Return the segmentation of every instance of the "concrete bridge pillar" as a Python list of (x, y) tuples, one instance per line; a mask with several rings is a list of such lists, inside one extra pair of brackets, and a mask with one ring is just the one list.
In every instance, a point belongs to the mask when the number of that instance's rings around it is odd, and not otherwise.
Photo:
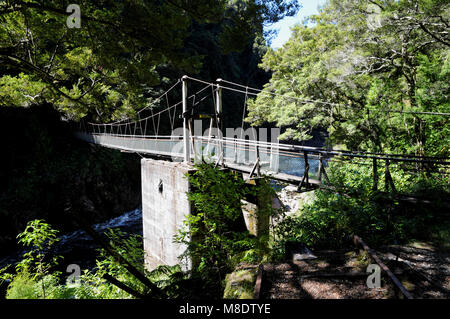
[[(270, 215), (270, 210), (273, 206), (272, 201), (270, 194), (259, 194), (254, 197), (250, 197), (245, 200), (241, 200), (242, 206), (242, 210), (247, 229), (249, 233), (257, 237), (261, 237), (269, 235)], [(259, 179), (248, 180), (247, 183), (250, 187), (255, 187), (266, 181)], [(244, 175), (244, 178), (248, 177)]]
[[(146, 254), (145, 258), (145, 262), (147, 269), (151, 270), (162, 264), (167, 265), (174, 265), (180, 263), (179, 256), (185, 251), (186, 247), (173, 241), (174, 237), (183, 226), (186, 216), (191, 213), (191, 207), (186, 194), (189, 190), (189, 183), (186, 175), (193, 171), (193, 167), (185, 163), (161, 161), (143, 158), (141, 162), (142, 196), (142, 205), (144, 248)], [(191, 265), (191, 261), (187, 261), (181, 266), (186, 270), (190, 269)]]
[[(191, 174), (196, 171), (192, 166), (186, 163), (161, 161), (144, 158), (141, 161), (143, 235), (146, 267), (149, 270), (155, 269), (158, 265), (175, 265), (180, 263), (179, 256), (184, 253), (187, 246), (174, 242), (174, 238), (183, 227), (187, 216), (193, 212), (193, 208), (187, 197), (190, 187), (187, 175)], [(271, 197), (267, 194), (259, 194), (243, 202), (243, 213), (247, 228), (251, 234), (259, 237), (268, 236), (270, 217), (266, 210), (271, 206)], [(187, 259), (181, 265), (183, 270), (191, 270), (193, 259)], [(250, 180), (249, 186), (255, 186), (264, 181), (260, 180)]]

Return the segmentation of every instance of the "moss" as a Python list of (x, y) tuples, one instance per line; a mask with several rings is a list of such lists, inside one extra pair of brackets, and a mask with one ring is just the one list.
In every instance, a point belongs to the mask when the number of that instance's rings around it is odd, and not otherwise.
[(405, 288), (406, 290), (411, 291), (415, 289), (415, 285), (411, 282), (407, 280), (402, 280), (401, 283)]
[(237, 270), (227, 275), (225, 279), (225, 284), (226, 282), (223, 299), (253, 299), (255, 285), (257, 274), (257, 270), (256, 266), (254, 269), (245, 269)]

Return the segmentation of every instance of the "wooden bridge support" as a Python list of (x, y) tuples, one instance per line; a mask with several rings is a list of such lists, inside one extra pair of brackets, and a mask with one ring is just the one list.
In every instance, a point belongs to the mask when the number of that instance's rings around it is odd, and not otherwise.
[(323, 163), (323, 157), (321, 153), (319, 156), (319, 162), (318, 175), (318, 179), (321, 183), (322, 181), (322, 174), (325, 179), (328, 185), (329, 183), (329, 179), (325, 169), (325, 167)]
[(389, 168), (390, 163), (388, 159), (386, 159), (385, 162), (385, 189), (387, 193), (389, 191), (389, 187), (391, 187), (392, 191), (395, 192), (396, 192), (396, 190), (392, 177), (390, 173)]
[(317, 185), (322, 183), (321, 181), (322, 173), (328, 182), (328, 177), (326, 174), (321, 157), (320, 156), (319, 167), (319, 180), (315, 181), (312, 183), (310, 182), (309, 173), (309, 169), (310, 167), (308, 159), (308, 153), (309, 152), (305, 151), (303, 153), (305, 166), (302, 178), (299, 184), (298, 183), (297, 191), (300, 192), (305, 192), (313, 190), (317, 188)]
[(377, 159), (375, 158), (373, 158), (373, 184), (372, 189), (373, 191), (377, 191), (378, 187), (378, 176)]

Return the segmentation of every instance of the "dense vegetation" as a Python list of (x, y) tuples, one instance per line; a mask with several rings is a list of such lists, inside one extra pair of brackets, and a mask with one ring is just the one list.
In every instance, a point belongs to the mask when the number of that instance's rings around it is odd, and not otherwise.
[[(177, 237), (177, 241), (187, 246), (185, 255), (192, 259), (193, 267), (193, 276), (200, 279), (204, 286), (204, 290), (210, 291), (210, 297), (221, 297), (223, 293), (225, 275), (231, 272), (239, 262), (258, 263), (270, 255), (268, 244), (269, 236), (261, 233), (256, 236), (250, 234), (246, 227), (242, 211), (242, 200), (247, 199), (256, 202), (260, 196), (271, 199), (274, 193), (267, 180), (261, 180), (258, 185), (252, 186), (245, 183), (241, 176), (235, 173), (218, 169), (209, 164), (202, 164), (197, 167), (197, 171), (188, 177), (192, 188), (187, 197), (192, 203), (194, 212), (187, 217), (185, 229), (182, 229)], [(279, 211), (272, 209), (269, 200), (267, 205), (261, 205), (257, 214), (271, 217), (277, 215)]]
[[(256, 263), (268, 258), (270, 253), (267, 244), (268, 236), (255, 237), (247, 231), (242, 215), (241, 200), (245, 198), (256, 197), (260, 194), (270, 195), (274, 192), (267, 182), (252, 187), (244, 183), (235, 173), (222, 171), (208, 164), (202, 164), (194, 174), (188, 177), (194, 189), (188, 194), (195, 211), (186, 221), (186, 228), (180, 230), (178, 235), (174, 240), (187, 245), (186, 254), (180, 258), (189, 258), (192, 262), (192, 270), (183, 272), (179, 266), (161, 266), (151, 272), (144, 267), (144, 254), (142, 237), (138, 235), (129, 235), (117, 230), (110, 230), (105, 235), (109, 246), (100, 250), (94, 268), (84, 272), (75, 282), (65, 281), (68, 275), (58, 270), (58, 263), (62, 260), (62, 256), (55, 256), (51, 249), (58, 240), (58, 232), (43, 220), (30, 221), (23, 232), (18, 235), (18, 242), (29, 248), (13, 271), (7, 267), (0, 271), (0, 280), (9, 280), (6, 298), (48, 298), (52, 299), (78, 298), (82, 299), (99, 298), (180, 298), (221, 298), (225, 285), (225, 275), (232, 271), (239, 262)], [(151, 290), (129, 271), (123, 260), (119, 260), (115, 254), (111, 254), (110, 249), (127, 261), (138, 271), (145, 275), (160, 291)], [(274, 215), (278, 213), (268, 207), (262, 209), (264, 214)], [(118, 287), (117, 281), (127, 288)]]
[[(255, 125), (273, 123), (285, 129), (281, 138), (302, 141), (308, 140), (315, 129), (325, 129), (328, 137), (327, 145), (331, 148), (386, 153), (449, 157), (449, 142), (450, 42), (448, 33), (450, 6), (449, 1), (427, 0), (378, 0), (374, 1), (352, 0), (328, 0), (317, 15), (312, 16), (302, 25), (296, 26), (290, 39), (281, 49), (267, 51), (260, 66), (273, 74), (257, 98), (250, 101), (248, 121)], [(358, 164), (339, 161), (330, 164), (330, 182), (336, 191), (317, 191), (312, 202), (303, 206), (299, 213), (279, 225), (281, 243), (290, 240), (304, 242), (315, 247), (344, 245), (355, 233), (365, 237), (370, 243), (381, 244), (406, 242), (414, 238), (428, 240), (432, 239), (447, 247), (449, 222), (447, 197), (449, 193), (448, 169), (426, 164), (396, 164), (391, 169), (396, 189), (373, 188), (372, 161), (360, 160)], [(428, 204), (417, 202), (413, 204), (399, 198), (398, 193), (428, 200)], [(384, 172), (378, 167), (380, 181), (385, 178)], [(307, 26), (306, 22), (312, 22), (314, 26)]]
[(241, 75), (237, 66), (242, 65), (250, 74), (252, 63), (242, 61), (235, 66), (230, 65), (229, 61), (236, 61), (232, 54), (249, 48), (251, 53), (255, 37), (262, 38), (264, 24), (275, 22), (284, 16), (294, 14), (299, 6), (296, 1), (228, 1), (224, 0), (166, 1), (77, 1), (81, 14), (81, 28), (68, 28), (66, 23), (70, 13), (65, 12), (70, 1), (46, 1), (44, 5), (38, 1), (3, 1), (0, 5), (1, 26), (0, 31), (0, 59), (2, 63), (0, 78), (0, 106), (23, 106), (45, 102), (51, 103), (68, 118), (77, 120), (84, 117), (103, 122), (131, 115), (152, 100), (162, 86), (172, 84), (184, 73), (194, 74), (200, 71), (204, 61), (206, 70), (215, 69), (219, 74), (208, 74), (207, 78), (220, 75), (220, 65), (228, 74)]
[[(347, 164), (344, 168), (333, 165), (329, 169), (329, 178), (338, 191), (320, 190), (315, 192), (312, 201), (303, 204), (298, 213), (284, 218), (266, 235), (257, 237), (250, 235), (244, 224), (242, 213), (242, 199), (269, 198), (275, 194), (268, 181), (262, 180), (256, 187), (245, 183), (240, 176), (214, 167), (208, 164), (200, 164), (195, 173), (188, 177), (193, 188), (188, 194), (195, 212), (186, 219), (185, 226), (174, 239), (188, 248), (180, 260), (188, 257), (192, 262), (192, 270), (183, 272), (180, 266), (161, 266), (150, 272), (144, 266), (144, 254), (142, 236), (125, 234), (116, 229), (106, 233), (110, 249), (101, 249), (93, 269), (85, 270), (75, 283), (66, 281), (67, 277), (57, 266), (62, 257), (53, 255), (51, 248), (57, 240), (57, 232), (42, 220), (32, 220), (18, 237), (20, 243), (31, 248), (16, 266), (14, 272), (5, 268), (1, 278), (9, 281), (6, 297), (11, 298), (210, 298), (222, 298), (225, 286), (225, 275), (231, 272), (239, 263), (254, 264), (267, 261), (283, 261), (286, 255), (286, 244), (303, 243), (313, 248), (341, 248), (350, 245), (352, 236), (357, 234), (372, 244), (376, 245), (405, 243), (413, 239), (432, 241), (442, 249), (448, 249), (450, 222), (450, 217), (442, 199), (449, 195), (448, 183), (442, 179), (429, 180), (418, 177), (406, 178), (401, 172), (393, 175), (399, 192), (426, 195), (432, 202), (413, 204), (399, 200), (394, 192), (386, 193), (372, 190), (372, 177), (361, 164)], [(119, 255), (150, 280), (158, 290), (151, 289), (135, 276), (115, 254)], [(279, 220), (284, 211), (271, 209), (270, 200), (267, 206), (262, 205), (260, 213)]]
[[(419, 112), (449, 113), (450, 51), (448, 28), (450, 9), (448, 1), (428, 0), (379, 0), (375, 1), (353, 0), (329, 0), (318, 15), (310, 17), (310, 21), (316, 24), (312, 27), (301, 25), (294, 27), (292, 37), (280, 50), (268, 50), (260, 67), (272, 72), (271, 81), (265, 85), (265, 89), (249, 107), (250, 111), (248, 120), (253, 123), (272, 122), (287, 128), (282, 137), (303, 140), (310, 138), (311, 130), (317, 127), (327, 129), (331, 146), (340, 146), (352, 150), (365, 150), (406, 154), (448, 156), (450, 139), (448, 116), (428, 115)], [(280, 98), (269, 93), (286, 94), (292, 99)]]
[[(72, 279), (57, 268), (58, 263), (62, 260), (62, 256), (55, 256), (51, 251), (52, 246), (59, 240), (57, 236), (58, 232), (43, 220), (34, 220), (29, 222), (24, 231), (19, 234), (19, 242), (26, 246), (30, 249), (16, 266), (14, 275), (6, 267), (0, 271), (0, 280), (9, 281), (6, 298), (15, 299), (66, 299), (70, 298), (85, 299), (105, 299), (143, 297), (148, 293), (148, 288), (126, 270), (124, 265), (103, 249), (100, 249), (95, 269), (85, 270), (79, 276)], [(142, 248), (142, 238), (137, 235), (129, 236), (117, 230), (110, 230), (107, 236), (111, 247), (151, 281), (167, 297), (188, 297), (184, 294), (190, 292), (182, 285), (188, 283), (187, 277), (178, 266), (172, 267), (162, 266), (149, 273), (144, 267), (144, 252)], [(119, 288), (105, 279), (108, 275), (129, 289)]]
[[(161, 267), (151, 272), (145, 270), (142, 238), (113, 231), (107, 234), (110, 247), (151, 282), (150, 286), (138, 279), (108, 250), (101, 251), (95, 268), (85, 272), (76, 286), (66, 283), (58, 265), (60, 258), (51, 255), (51, 247), (57, 240), (57, 233), (46, 223), (64, 225), (67, 210), (106, 217), (119, 212), (139, 197), (138, 158), (77, 143), (71, 137), (67, 120), (75, 122), (82, 120), (105, 122), (131, 117), (184, 74), (197, 74), (206, 81), (221, 77), (247, 85), (265, 88), (256, 98), (248, 100), (248, 122), (254, 125), (281, 126), (284, 138), (305, 143), (316, 131), (327, 131), (329, 148), (449, 158), (450, 129), (448, 125), (450, 78), (449, 0), (328, 0), (318, 15), (308, 18), (313, 24), (296, 26), (290, 39), (281, 49), (273, 50), (265, 45), (263, 25), (294, 14), (299, 6), (296, 1), (211, 1), (79, 1), (82, 27), (70, 29), (66, 25), (68, 1), (11, 1), (0, 2), (0, 124), (2, 136), (9, 136), (0, 174), (0, 244), (11, 243), (19, 229), (26, 229), (17, 239), (31, 249), (11, 274), (4, 271), (2, 278), (9, 281), (7, 298), (129, 298), (222, 297), (224, 278), (240, 262), (256, 263), (284, 258), (286, 242), (302, 242), (313, 248), (343, 247), (356, 233), (372, 245), (408, 242), (413, 239), (430, 240), (448, 250), (450, 222), (447, 199), (450, 193), (448, 170), (431, 165), (390, 164), (395, 188), (373, 187), (372, 162), (332, 162), (327, 169), (332, 189), (317, 190), (296, 214), (285, 218), (266, 236), (257, 239), (246, 231), (243, 223), (241, 201), (249, 196), (270, 198), (272, 191), (266, 184), (252, 189), (233, 174), (202, 164), (190, 179), (193, 189), (189, 196), (195, 208), (176, 240), (187, 245), (193, 264), (192, 272), (182, 272), (180, 267)], [(235, 114), (242, 114), (242, 105), (230, 98), (224, 115), (228, 126), (241, 125)], [(385, 177), (382, 166), (377, 172), (381, 182)], [(416, 198), (416, 202), (406, 201), (402, 194)], [(265, 206), (268, 215), (278, 213)]]
[[(286, 242), (302, 242), (313, 248), (320, 249), (340, 248), (352, 245), (353, 235), (359, 235), (374, 247), (393, 244), (406, 244), (415, 240), (432, 242), (435, 246), (446, 250), (450, 249), (450, 217), (447, 199), (450, 193), (448, 178), (439, 174), (433, 174), (431, 178), (405, 173), (398, 165), (392, 177), (396, 186), (396, 193), (392, 190), (385, 192), (381, 188), (373, 190), (372, 166), (367, 163), (332, 163), (328, 169), (330, 182), (336, 190), (321, 190), (315, 191), (311, 199), (302, 205), (297, 213), (286, 218), (278, 225), (275, 232), (278, 255), (283, 255)], [(397, 194), (401, 193), (418, 199), (418, 202), (411, 202)], [(379, 173), (384, 179), (384, 174), (379, 168)]]

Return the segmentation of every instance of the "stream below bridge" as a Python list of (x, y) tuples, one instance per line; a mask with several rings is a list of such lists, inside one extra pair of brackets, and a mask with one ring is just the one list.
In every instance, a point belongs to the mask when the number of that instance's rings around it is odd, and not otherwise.
[[(80, 266), (81, 270), (86, 269), (92, 269), (95, 265), (95, 261), (98, 255), (98, 250), (100, 247), (84, 230), (77, 230), (60, 236), (58, 241), (54, 246), (52, 250), (55, 255), (60, 255), (65, 258), (60, 262), (61, 270), (64, 273), (67, 266), (71, 264), (76, 264)], [(143, 231), (142, 218), (142, 211), (140, 207), (114, 218), (112, 218), (104, 222), (93, 225), (93, 228), (99, 233), (103, 233), (109, 228), (118, 228), (125, 233), (132, 234), (142, 235)], [(0, 256), (0, 269), (8, 265), (13, 265), (20, 261), (24, 253), (29, 250), (23, 249), (6, 256)], [(283, 172), (293, 174), (303, 170), (304, 162), (299, 159), (287, 159), (288, 162), (284, 163), (284, 168)], [(290, 198), (288, 205), (293, 204), (293, 209), (296, 206), (294, 198)], [(282, 192), (280, 198), (283, 202), (286, 200), (285, 193)], [(281, 191), (277, 186), (277, 191)]]

